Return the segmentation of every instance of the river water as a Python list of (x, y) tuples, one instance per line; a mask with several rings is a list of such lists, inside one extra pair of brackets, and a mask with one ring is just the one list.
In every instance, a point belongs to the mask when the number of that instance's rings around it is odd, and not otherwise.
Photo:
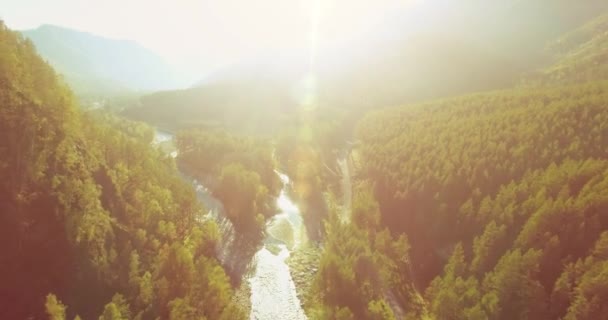
[[(307, 319), (296, 293), (295, 284), (291, 276), (290, 271), (285, 261), (290, 256), (290, 250), (298, 245), (301, 237), (302, 221), (299, 209), (288, 196), (290, 184), (289, 178), (284, 174), (277, 172), (283, 183), (283, 187), (276, 204), (280, 211), (267, 226), (267, 233), (273, 234), (273, 227), (281, 225), (291, 228), (291, 237), (294, 241), (278, 241), (274, 236), (269, 235), (263, 248), (254, 255), (255, 265), (255, 270), (249, 281), (251, 288), (251, 302), (252, 308), (250, 319), (255, 320), (292, 320)], [(272, 245), (279, 254), (274, 254), (268, 249)]]
[[(278, 175), (284, 185), (277, 200), (278, 214), (273, 217), (266, 227), (268, 235), (263, 246), (253, 257), (253, 269), (246, 280), (250, 283), (251, 291), (251, 309), (250, 320), (294, 320), (307, 319), (296, 293), (296, 288), (286, 261), (291, 251), (301, 243), (303, 223), (300, 211), (296, 204), (289, 198), (288, 193), (291, 186), (289, 177), (277, 171)], [(209, 210), (208, 216), (215, 219), (223, 230), (223, 242), (227, 242), (234, 238), (231, 226), (225, 227), (230, 223), (223, 216), (223, 206), (220, 201), (213, 197), (208, 189), (194, 179), (193, 183), (199, 199)], [(171, 141), (174, 137), (169, 133), (157, 130), (154, 143), (160, 145)], [(219, 257), (221, 261), (227, 253), (222, 251)], [(176, 152), (171, 152), (172, 157), (178, 156)]]
[(173, 134), (169, 133), (170, 132), (159, 130), (161, 129), (156, 129), (155, 132), (155, 134), (153, 142), (154, 144), (158, 145), (165, 142), (169, 142), (169, 141), (173, 140)]

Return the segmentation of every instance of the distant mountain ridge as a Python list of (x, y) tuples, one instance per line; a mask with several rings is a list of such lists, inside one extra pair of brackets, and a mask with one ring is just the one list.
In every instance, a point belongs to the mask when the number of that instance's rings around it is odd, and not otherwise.
[(544, 82), (573, 83), (597, 80), (608, 80), (608, 13), (591, 21), (580, 28), (567, 34), (559, 39), (549, 47), (549, 51), (556, 57), (558, 63), (543, 71)]
[[(389, 21), (369, 33), (375, 35), (354, 41), (347, 46), (330, 52), (319, 52), (313, 70), (308, 70), (308, 53), (286, 57), (285, 53), (237, 63), (219, 70), (209, 75), (195, 87), (184, 90), (157, 93), (142, 97), (140, 108), (132, 108), (124, 113), (130, 117), (174, 129), (221, 123), (242, 128), (241, 122), (251, 123), (252, 117), (260, 117), (259, 126), (265, 129), (270, 127), (267, 120), (263, 121), (265, 114), (288, 114), (298, 112), (313, 94), (315, 106), (326, 110), (330, 108), (366, 110), (437, 98), (509, 87), (519, 82), (526, 74), (549, 67), (556, 58), (554, 52), (545, 50), (546, 46), (608, 11), (608, 2), (597, 0), (574, 2), (563, 0), (495, 1), (470, 0), (456, 3), (443, 0), (429, 0), (399, 19)], [(420, 16), (425, 17), (424, 24), (416, 19)], [(604, 43), (598, 38), (598, 45)]]
[(76, 92), (81, 95), (96, 94), (108, 94), (127, 91), (151, 91), (164, 89), (175, 88), (176, 82), (175, 77), (169, 65), (159, 56), (133, 41), (111, 39), (87, 33), (53, 25), (42, 25), (35, 29), (22, 31), (22, 34), (32, 40), (40, 54), (63, 75)]

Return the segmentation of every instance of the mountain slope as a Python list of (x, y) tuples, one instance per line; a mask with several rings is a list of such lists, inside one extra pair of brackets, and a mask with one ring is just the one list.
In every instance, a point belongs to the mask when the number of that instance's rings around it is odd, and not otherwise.
[(267, 82), (253, 81), (255, 82), (221, 83), (183, 90), (159, 92), (143, 96), (140, 100), (142, 106), (126, 109), (123, 114), (132, 119), (148, 122), (166, 129), (175, 130), (193, 127), (223, 126), (248, 132), (271, 132), (285, 115), (294, 111), (296, 104), (290, 96), (286, 85)]
[(554, 65), (544, 70), (537, 76), (542, 81), (552, 83), (572, 83), (596, 80), (608, 80), (608, 14), (604, 14), (581, 27), (563, 36), (548, 47), (550, 51), (557, 61)]
[(216, 258), (216, 243), (219, 232), (216, 223), (201, 218), (203, 211), (193, 190), (180, 176), (172, 159), (151, 145), (154, 132), (148, 127), (107, 116), (84, 113), (77, 108), (72, 93), (58, 78), (54, 70), (37, 54), (31, 41), (0, 23), (0, 188), (0, 296), (0, 318), (7, 319), (73, 319), (77, 314), (86, 319), (96, 319), (101, 314), (104, 319), (140, 319), (169, 318), (245, 319), (244, 315), (231, 301), (233, 292), (228, 277)]
[(373, 184), (381, 210), (383, 224), (396, 233), (406, 233), (410, 240), (414, 283), (424, 290), (429, 316), (436, 319), (602, 319), (606, 308), (608, 282), (604, 276), (608, 267), (605, 251), (608, 232), (608, 162), (608, 87), (603, 66), (605, 55), (606, 16), (601, 16), (564, 36), (550, 48), (557, 57), (555, 65), (547, 67), (544, 79), (533, 86), (478, 94), (386, 109), (368, 114), (359, 124), (357, 136), (362, 143), (355, 151), (361, 167), (360, 178)]
[(137, 91), (142, 90), (150, 91), (174, 87), (175, 83), (171, 69), (160, 57), (132, 41), (109, 39), (90, 34), (52, 25), (43, 25), (36, 29), (21, 31), (25, 36), (31, 39), (42, 56), (47, 60), (61, 73), (65, 75), (66, 79), (79, 94), (114, 93), (129, 90)]

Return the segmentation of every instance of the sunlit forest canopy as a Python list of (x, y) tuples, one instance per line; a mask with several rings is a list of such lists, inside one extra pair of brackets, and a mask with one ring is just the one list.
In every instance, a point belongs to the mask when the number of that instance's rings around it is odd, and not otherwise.
[[(225, 274), (215, 258), (216, 227), (212, 221), (200, 221), (195, 218), (202, 210), (190, 188), (175, 173), (175, 163), (150, 145), (153, 133), (150, 128), (109, 116), (82, 113), (74, 103), (73, 96), (51, 68), (35, 53), (32, 42), (1, 25), (0, 36), (2, 76), (0, 126), (4, 138), (0, 144), (2, 181), (2, 290), (6, 300), (2, 302), (2, 317), (17, 319), (30, 317), (45, 318), (45, 296), (47, 312), (66, 312), (54, 294), (69, 306), (68, 314), (91, 318), (104, 314), (118, 314), (121, 318), (166, 316), (185, 308), (195, 315), (217, 318), (224, 313), (227, 320), (239, 315), (239, 309), (229, 303), (232, 291)], [(193, 307), (189, 304), (204, 304), (205, 308)], [(49, 314), (54, 319), (60, 319), (59, 315)], [(203, 301), (213, 298), (213, 304)]]

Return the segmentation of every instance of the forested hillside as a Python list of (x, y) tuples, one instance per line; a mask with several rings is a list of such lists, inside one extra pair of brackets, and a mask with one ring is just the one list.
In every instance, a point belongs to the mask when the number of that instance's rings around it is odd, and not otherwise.
[(213, 222), (202, 219), (202, 210), (191, 187), (184, 183), (178, 174), (173, 160), (151, 146), (153, 131), (147, 127), (107, 116), (81, 113), (75, 104), (72, 93), (58, 78), (53, 69), (38, 56), (31, 41), (0, 24), (0, 177), (0, 249), (2, 253), (0, 264), (0, 319), (47, 318), (55, 319), (74, 318), (77, 314), (86, 319), (149, 319), (159, 317), (165, 319), (245, 319), (244, 313), (232, 302), (232, 290), (227, 276), (215, 257), (219, 229)]
[(280, 84), (270, 81), (245, 81), (245, 83), (225, 83), (213, 84), (181, 90), (158, 92), (142, 96), (140, 105), (126, 109), (122, 114), (129, 118), (150, 123), (167, 129), (176, 130), (205, 127), (227, 127), (231, 130), (249, 133), (261, 132), (266, 134), (271, 133), (279, 127), (282, 120), (295, 112), (297, 104), (289, 95), (289, 86), (285, 84)]
[(424, 294), (426, 316), (438, 319), (603, 319), (608, 307), (607, 259), (604, 252), (608, 227), (608, 83), (602, 72), (605, 41), (605, 16), (562, 38), (564, 56), (550, 70), (541, 85), (471, 95), (388, 109), (371, 113), (359, 124), (357, 136), (362, 144), (356, 149), (361, 179), (371, 182), (380, 207), (381, 223), (397, 234), (406, 233), (411, 247), (412, 280), (419, 292)]
[(604, 14), (581, 27), (561, 37), (550, 45), (548, 49), (549, 53), (557, 60), (555, 64), (533, 75), (530, 80), (534, 83), (557, 83), (566, 84), (578, 83), (595, 80), (608, 79), (608, 14)]

